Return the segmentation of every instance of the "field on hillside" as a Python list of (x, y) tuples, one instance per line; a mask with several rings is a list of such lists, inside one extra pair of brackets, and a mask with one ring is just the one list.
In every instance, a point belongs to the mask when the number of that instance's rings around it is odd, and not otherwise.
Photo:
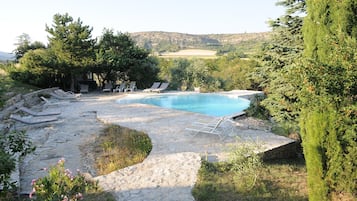
[(189, 58), (216, 58), (216, 51), (211, 50), (197, 49), (188, 49), (184, 50), (181, 50), (177, 52), (173, 52), (161, 53), (160, 57), (167, 58), (182, 58), (180, 57)]

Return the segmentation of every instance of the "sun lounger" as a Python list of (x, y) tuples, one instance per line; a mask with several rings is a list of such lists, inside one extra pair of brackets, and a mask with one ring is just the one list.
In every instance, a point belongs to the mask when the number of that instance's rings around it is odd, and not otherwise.
[(106, 83), (102, 91), (105, 92), (112, 92), (112, 89), (113, 87), (111, 83)]
[(129, 87), (124, 90), (124, 92), (126, 92), (131, 91), (131, 92), (135, 91), (137, 87), (136, 86), (136, 81), (131, 81)]
[(89, 91), (89, 86), (84, 84), (80, 84), (80, 93), (88, 93)]
[(17, 115), (12, 114), (10, 115), (10, 119), (12, 119), (18, 121), (22, 123), (29, 124), (38, 124), (43, 123), (56, 121), (58, 120), (57, 116), (47, 116), (39, 117), (25, 116), (25, 117)]
[(76, 94), (72, 92), (66, 92), (60, 89), (59, 89), (52, 92), (48, 94), (57, 99), (64, 100), (71, 100), (78, 99), (80, 96), (80, 94)]
[(43, 107), (44, 106), (47, 107), (51, 106), (55, 106), (64, 105), (68, 103), (67, 101), (52, 101), (42, 96), (40, 97), (41, 99), (44, 103)]
[(48, 94), (55, 98), (61, 100), (74, 100), (78, 98), (76, 97), (63, 96), (56, 94), (58, 93), (52, 93), (54, 92)]
[(169, 83), (165, 82), (161, 84), (159, 88), (151, 90), (153, 91), (151, 92), (158, 92), (159, 93), (167, 89), (169, 85)]
[(76, 94), (70, 91), (66, 91), (66, 92), (61, 89), (58, 89), (54, 91), (54, 93), (60, 96), (71, 98), (77, 98), (81, 96), (81, 94)]
[(62, 114), (58, 111), (49, 111), (45, 112), (47, 111), (38, 112), (28, 109), (30, 108), (23, 107), (19, 107), (18, 110), (19, 110), (34, 116), (49, 116)]
[(113, 89), (113, 92), (124, 92), (126, 85), (126, 83), (122, 82), (124, 83), (121, 83), (118, 87), (117, 85), (115, 89)]
[(216, 119), (211, 122), (193, 122), (191, 126), (184, 129), (193, 132), (194, 132), (196, 136), (198, 133), (204, 133), (209, 134), (218, 135), (220, 139), (222, 139), (229, 135), (233, 132), (234, 128), (234, 126), (233, 121), (225, 117), (221, 117), (221, 118)]
[(162, 82), (154, 82), (151, 87), (143, 90), (143, 92), (150, 92), (155, 89), (158, 89), (161, 83)]

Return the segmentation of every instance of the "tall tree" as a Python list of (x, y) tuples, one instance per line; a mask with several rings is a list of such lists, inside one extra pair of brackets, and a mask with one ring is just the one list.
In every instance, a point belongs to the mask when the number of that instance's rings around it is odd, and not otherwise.
[(303, 29), (305, 49), (304, 53), (306, 60), (300, 70), (300, 74), (303, 80), (301, 94), (299, 98), (302, 104), (302, 110), (300, 120), (302, 139), (308, 174), (309, 200), (330, 200), (337, 196), (342, 197), (342, 201), (352, 199), (357, 196), (357, 186), (356, 182), (357, 174), (357, 89), (356, 83), (357, 77), (357, 33), (357, 2), (353, 0), (307, 0), (307, 15), (305, 19)]
[(111, 82), (133, 80), (137, 81), (138, 87), (141, 87), (149, 85), (156, 79), (158, 73), (157, 62), (153, 59), (148, 57), (149, 52), (143, 49), (138, 47), (128, 34), (120, 33), (114, 34), (113, 30), (105, 29), (98, 43), (98, 50), (96, 56), (96, 66), (94, 70), (99, 76), (104, 84), (104, 82)]
[(94, 48), (96, 40), (91, 37), (92, 28), (87, 25), (83, 25), (82, 21), (78, 18), (76, 21), (67, 13), (63, 15), (59, 14), (55, 14), (53, 18), (53, 25), (50, 27), (46, 25), (46, 31), (51, 35), (48, 37), (49, 41), (49, 46), (56, 56), (62, 68), (58, 69), (63, 74), (70, 77), (70, 88), (73, 92), (74, 88), (76, 75), (82, 73), (86, 70), (84, 68), (93, 64), (95, 56)]
[(42, 42), (36, 41), (32, 43), (29, 35), (25, 33), (24, 33), (17, 37), (18, 41), (14, 44), (17, 46), (15, 50), (14, 51), (16, 56), (16, 60), (18, 60), (23, 57), (26, 52), (30, 50), (32, 50), (44, 48), (46, 47)]
[(270, 21), (270, 25), (273, 30), (271, 37), (271, 41), (263, 45), (261, 53), (257, 56), (260, 63), (256, 68), (252, 78), (258, 83), (261, 83), (260, 86), (268, 96), (261, 104), (268, 109), (274, 120), (282, 124), (286, 125), (289, 132), (293, 132), (297, 130), (297, 118), (299, 110), (296, 104), (298, 103), (297, 92), (300, 84), (297, 78), (295, 70), (297, 61), (301, 58), (303, 49), (303, 41), (302, 32), (303, 16), (306, 8), (304, 0), (282, 0), (277, 3), (277, 5), (286, 7), (286, 11), (284, 15), (275, 20)]

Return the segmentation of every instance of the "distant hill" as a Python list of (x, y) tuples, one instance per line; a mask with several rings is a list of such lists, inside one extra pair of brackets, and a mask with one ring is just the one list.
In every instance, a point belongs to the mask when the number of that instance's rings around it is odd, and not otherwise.
[(11, 61), (15, 60), (15, 55), (11, 53), (8, 53), (0, 51), (0, 61)]
[(136, 41), (138, 45), (146, 49), (153, 50), (160, 53), (165, 52), (175, 52), (184, 49), (208, 49), (213, 50), (228, 49), (233, 47), (240, 49), (245, 52), (254, 49), (258, 46), (264, 42), (269, 40), (270, 32), (252, 33), (226, 34), (191, 34), (172, 32), (153, 31), (151, 32), (138, 32), (130, 33), (131, 37)]

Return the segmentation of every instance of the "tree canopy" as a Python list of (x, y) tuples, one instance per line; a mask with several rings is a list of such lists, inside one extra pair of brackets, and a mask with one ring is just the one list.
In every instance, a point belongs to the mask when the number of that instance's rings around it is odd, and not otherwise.
[[(53, 24), (50, 26), (46, 25), (46, 30), (49, 34), (48, 38), (49, 42), (48, 47), (40, 50), (29, 51), (31, 46), (28, 34), (20, 37), (19, 54), (22, 58), (20, 61), (22, 68), (12, 74), (14, 78), (42, 87), (56, 86), (73, 91), (77, 89), (76, 85), (85, 78), (86, 81), (88, 72), (97, 75), (96, 79), (102, 84), (105, 82), (112, 82), (133, 80), (137, 81), (139, 87), (146, 87), (156, 80), (158, 71), (157, 62), (154, 58), (150, 58), (147, 51), (138, 47), (128, 34), (114, 34), (112, 30), (105, 29), (98, 42), (91, 35), (92, 29), (89, 25), (84, 25), (80, 19), (75, 20), (67, 14), (55, 14), (53, 18)], [(32, 79), (37, 76), (37, 79)]]
[(158, 71), (155, 60), (148, 58), (149, 52), (143, 49), (138, 47), (128, 34), (120, 33), (114, 34), (113, 30), (105, 29), (100, 39), (99, 39), (96, 56), (96, 65), (92, 72), (96, 72), (103, 82), (111, 82), (122, 81), (135, 80), (139, 86), (147, 86), (151, 84), (156, 78)]
[(92, 28), (87, 25), (83, 25), (83, 22), (78, 18), (76, 21), (67, 13), (63, 15), (59, 14), (55, 14), (53, 18), (53, 25), (50, 27), (46, 25), (46, 31), (51, 35), (48, 37), (49, 41), (49, 48), (56, 56), (59, 68), (58, 67), (58, 72), (64, 75), (70, 77), (70, 89), (74, 91), (75, 82), (75, 78), (76, 74), (83, 72), (83, 68), (94, 64), (95, 54), (94, 49), (96, 40), (91, 37)]
[(261, 51), (257, 56), (257, 58), (261, 63), (255, 68), (255, 72), (252, 74), (252, 78), (255, 82), (260, 83), (260, 86), (268, 96), (261, 104), (268, 109), (274, 120), (282, 124), (286, 124), (291, 133), (297, 130), (297, 119), (299, 110), (297, 105), (298, 99), (297, 91), (299, 90), (300, 81), (295, 71), (297, 63), (301, 59), (303, 50), (303, 37), (302, 33), (303, 17), (302, 15), (306, 10), (305, 1), (297, 0), (286, 0), (277, 2), (277, 5), (281, 5), (286, 7), (286, 13), (282, 16), (275, 20), (270, 21), (270, 25), (273, 29), (272, 37), (270, 41), (264, 44)]

